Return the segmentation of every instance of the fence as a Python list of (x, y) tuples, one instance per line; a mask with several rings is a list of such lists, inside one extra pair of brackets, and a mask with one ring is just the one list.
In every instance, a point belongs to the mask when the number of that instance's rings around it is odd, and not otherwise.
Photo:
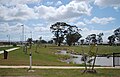
[(113, 67), (118, 66), (120, 66), (120, 53), (113, 53)]

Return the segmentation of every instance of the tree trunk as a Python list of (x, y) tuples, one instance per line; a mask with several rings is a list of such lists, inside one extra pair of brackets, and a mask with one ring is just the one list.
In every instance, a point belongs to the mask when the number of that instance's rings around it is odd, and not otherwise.
[(96, 62), (96, 57), (98, 49), (97, 47), (96, 52), (96, 53), (93, 63), (92, 70), (94, 70), (95, 60)]
[(58, 46), (61, 46), (61, 43), (59, 41)]

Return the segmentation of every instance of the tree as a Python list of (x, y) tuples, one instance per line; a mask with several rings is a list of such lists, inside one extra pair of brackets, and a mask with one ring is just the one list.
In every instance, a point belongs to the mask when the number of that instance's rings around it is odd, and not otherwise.
[(29, 43), (29, 47), (31, 50), (32, 42), (32, 38), (28, 38), (27, 41)]
[(90, 46), (90, 43), (96, 43), (97, 42), (96, 38), (96, 34), (90, 34), (92, 35), (88, 35), (86, 38), (86, 43), (87, 41)]
[(37, 54), (38, 50), (37, 52), (39, 45), (39, 40), (37, 40), (35, 41), (36, 47), (35, 51)]
[(115, 35), (112, 35), (108, 37), (109, 42), (108, 42), (110, 46), (114, 44), (115, 40)]
[(53, 43), (53, 40), (49, 40), (48, 43), (51, 44)]
[[(85, 53), (83, 49), (82, 45), (81, 43), (82, 54), (83, 58), (82, 56), (81, 60), (84, 61), (85, 67), (85, 69), (83, 73), (87, 73), (85, 72), (90, 73), (96, 73), (96, 70), (94, 68), (97, 54), (98, 49), (97, 44), (95, 40), (95, 35), (93, 34), (94, 35), (90, 35), (94, 37), (90, 37), (94, 40), (90, 43), (89, 44), (90, 48), (88, 52), (89, 53)], [(87, 65), (88, 65), (88, 66), (87, 67)]]
[(51, 24), (50, 30), (51, 28), (52, 33), (54, 33), (55, 38), (52, 39), (54, 40), (57, 46), (57, 43), (59, 47), (63, 41), (66, 40), (67, 44), (70, 46), (74, 43), (75, 45), (75, 41), (76, 42), (82, 37), (81, 34), (80, 35), (78, 31), (81, 30), (77, 28), (79, 27), (75, 26), (72, 26), (68, 24), (67, 24), (64, 22), (58, 22), (56, 23), (52, 25)]
[(43, 40), (41, 40), (42, 45), (43, 44), (47, 43), (47, 41)]
[(114, 34), (116, 38), (118, 41), (119, 43), (120, 41), (120, 27), (118, 28), (115, 30), (114, 29)]
[(84, 44), (84, 39), (82, 39), (80, 40), (82, 45)]
[(41, 43), (42, 37), (39, 37), (39, 40), (36, 40), (36, 46), (39, 47), (40, 47)]
[(70, 46), (79, 40), (82, 36), (77, 32), (72, 34), (68, 33), (66, 36), (66, 41), (69, 46)]
[(99, 44), (102, 44), (103, 41), (102, 36), (105, 34), (101, 33), (100, 33), (96, 36), (98, 36), (97, 40)]
[[(86, 41), (88, 42), (90, 47), (88, 53), (85, 53), (83, 49), (82, 45), (81, 43), (82, 51), (82, 57), (83, 55), (82, 60), (83, 60), (85, 65), (85, 69), (84, 72), (95, 73), (96, 73), (96, 69), (95, 71), (94, 67), (96, 59), (97, 52), (98, 50), (97, 43), (96, 34), (91, 34), (86, 37)], [(86, 67), (88, 67), (89, 65), (89, 68)], [(88, 63), (88, 66), (87, 65)], [(91, 67), (92, 67), (92, 68), (91, 69)]]
[(90, 41), (91, 39), (89, 34), (85, 39), (86, 39), (86, 43), (89, 44), (90, 44)]
[(69, 25), (64, 22), (56, 22), (55, 24), (51, 25), (50, 29), (54, 35), (56, 37), (52, 39), (55, 40), (56, 46), (58, 43), (58, 46), (60, 46), (64, 39), (64, 36), (66, 32), (65, 28), (69, 26), (71, 25)]
[(79, 30), (77, 26), (69, 26), (67, 30), (66, 31), (66, 41), (69, 46), (71, 46), (73, 43), (75, 46), (75, 42), (76, 42), (82, 37), (81, 34), (78, 33), (80, 29)]
[(90, 38), (92, 42), (93, 43), (97, 43), (96, 36), (96, 34), (92, 34), (91, 33)]

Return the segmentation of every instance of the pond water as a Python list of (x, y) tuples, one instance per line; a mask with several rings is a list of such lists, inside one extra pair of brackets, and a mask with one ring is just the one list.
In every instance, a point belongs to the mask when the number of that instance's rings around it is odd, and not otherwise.
[[(68, 51), (62, 50), (59, 52), (55, 54), (67, 55), (71, 56), (71, 58), (66, 60), (62, 60), (62, 62), (65, 62), (70, 63), (71, 62), (75, 64), (81, 64), (85, 62), (83, 61), (81, 61), (82, 55), (77, 55), (69, 53), (66, 52)], [(95, 65), (106, 66), (113, 66), (113, 57), (108, 57), (110, 58), (106, 57), (96, 57), (96, 60)]]

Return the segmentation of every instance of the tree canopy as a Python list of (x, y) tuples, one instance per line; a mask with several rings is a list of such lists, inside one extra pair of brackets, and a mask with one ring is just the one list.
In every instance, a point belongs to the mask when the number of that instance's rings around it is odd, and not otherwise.
[(56, 22), (55, 24), (51, 25), (50, 29), (52, 33), (53, 33), (55, 38), (52, 39), (55, 41), (56, 45), (60, 46), (63, 41), (65, 40), (69, 46), (73, 44), (71, 43), (74, 43), (78, 41), (82, 36), (80, 35), (78, 31), (79, 31), (78, 27), (76, 26), (72, 26), (64, 22)]

